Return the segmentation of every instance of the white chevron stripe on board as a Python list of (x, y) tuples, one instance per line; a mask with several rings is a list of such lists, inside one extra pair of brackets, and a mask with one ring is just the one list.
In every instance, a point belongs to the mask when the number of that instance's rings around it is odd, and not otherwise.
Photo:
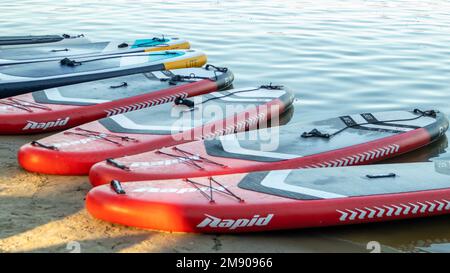
[(379, 218), (396, 216), (405, 215), (423, 214), (432, 213), (438, 211), (446, 210), (450, 210), (450, 201), (444, 199), (439, 200), (433, 200), (421, 202), (417, 201), (415, 202), (396, 204), (383, 205), (382, 207), (374, 206), (373, 207), (355, 208), (340, 210), (335, 210), (340, 214), (339, 219), (341, 221), (351, 221), (356, 219), (363, 220), (375, 218)]
[(350, 218), (349, 216), (349, 220), (354, 220), (356, 218), (357, 214), (357, 212), (347, 209), (347, 211), (351, 213)]
[(434, 201), (438, 204), (437, 211), (442, 211), (443, 207), (444, 209), (445, 204), (442, 202), (436, 200)]
[(384, 205), (383, 207), (387, 209), (388, 211), (386, 214), (386, 216), (392, 216), (393, 212), (394, 212), (394, 208), (393, 208), (389, 206)]
[(374, 217), (377, 211), (373, 209), (371, 209), (367, 207), (364, 208), (369, 211), (368, 218), (370, 219)]
[(367, 213), (367, 211), (359, 209), (354, 209), (360, 212), (360, 216), (359, 214), (358, 219), (364, 219)]
[(394, 213), (394, 215), (399, 216), (401, 213), (403, 209), (402, 207), (394, 205), (391, 206), (394, 207), (396, 209)]
[(348, 214), (349, 213), (339, 210), (335, 210), (341, 214), (341, 215), (339, 219), (341, 221), (346, 221)]
[(412, 212), (414, 214), (416, 214), (419, 210), (420, 206), (412, 203), (408, 203), (413, 207)]
[(377, 207), (373, 207), (379, 211), (377, 215), (377, 217), (383, 217), (385, 210), (385, 209)]
[(407, 205), (403, 204), (399, 204), (405, 208), (405, 210), (403, 212), (404, 215), (407, 215), (411, 209), (411, 207)]
[(390, 155), (395, 153), (399, 151), (400, 146), (396, 144), (392, 144), (385, 147), (375, 149), (365, 152), (332, 160), (323, 162), (321, 167), (335, 167), (350, 166), (355, 164), (362, 163), (367, 161), (381, 158), (384, 156)]
[(450, 210), (450, 201), (448, 201), (444, 199), (443, 201), (447, 203), (446, 208), (445, 206), (445, 210)]
[(425, 212), (427, 209), (428, 205), (424, 204), (420, 202), (417, 202), (417, 205), (418, 203), (421, 207), (420, 211), (421, 213), (425, 213)]
[(435, 210), (436, 206), (436, 204), (428, 201), (425, 202), (430, 205), (430, 206), (428, 210), (429, 212), (433, 212)]
[(174, 101), (176, 99), (181, 98), (185, 98), (189, 95), (185, 92), (180, 92), (180, 93), (168, 96), (164, 96), (160, 98), (155, 99), (123, 106), (116, 108), (109, 109), (105, 110), (107, 117), (119, 114), (128, 113), (126, 112), (134, 111), (162, 104)]
[(219, 136), (233, 133), (237, 130), (242, 130), (246, 128), (248, 126), (250, 126), (261, 121), (265, 119), (266, 115), (266, 113), (260, 113), (253, 117), (249, 117), (248, 119), (240, 121), (234, 124), (228, 126), (223, 129), (219, 129), (215, 131), (196, 139), (210, 139)]

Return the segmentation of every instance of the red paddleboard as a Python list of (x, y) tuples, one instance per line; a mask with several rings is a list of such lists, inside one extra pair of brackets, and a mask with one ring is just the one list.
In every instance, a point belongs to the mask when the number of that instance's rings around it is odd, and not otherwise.
[(86, 205), (88, 212), (96, 218), (115, 223), (149, 229), (179, 232), (212, 232), (217, 233), (248, 232), (350, 224), (356, 224), (430, 216), (450, 213), (450, 161), (438, 161), (433, 163), (414, 163), (343, 167), (322, 169), (284, 170), (173, 180), (161, 180), (120, 184), (116, 179), (111, 184), (93, 188), (87, 195)]
[(153, 106), (164, 103), (171, 102), (178, 98), (182, 98), (204, 94), (225, 88), (233, 82), (233, 74), (227, 69), (208, 65), (203, 68), (195, 68), (179, 69), (168, 71), (160, 71), (131, 75), (96, 81), (71, 85), (39, 91), (0, 100), (0, 134), (32, 134), (65, 129), (110, 116)]
[(265, 86), (230, 90), (206, 94), (189, 99), (178, 99), (173, 103), (168, 103), (109, 117), (77, 127), (25, 145), (19, 150), (18, 159), (21, 166), (30, 171), (51, 174), (78, 175), (87, 174), (92, 165), (105, 159), (146, 152), (166, 146), (170, 146), (196, 140), (252, 129), (256, 129), (258, 125), (283, 112), (291, 105), (294, 99), (292, 93), (279, 86)]
[(448, 127), (448, 121), (444, 114), (437, 111), (399, 111), (368, 113), (344, 116), (310, 123), (296, 123), (278, 127), (225, 136), (210, 140), (194, 142), (99, 163), (90, 170), (90, 181), (94, 186), (107, 183), (113, 179), (124, 181), (135, 181), (182, 178), (271, 170), (297, 168), (318, 168), (368, 164), (408, 152), (429, 144), (444, 134)]

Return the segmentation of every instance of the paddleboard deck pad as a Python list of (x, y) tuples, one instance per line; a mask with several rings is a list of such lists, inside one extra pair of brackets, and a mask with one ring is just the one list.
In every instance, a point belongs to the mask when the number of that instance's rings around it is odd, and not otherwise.
[[(283, 169), (336, 167), (369, 164), (414, 150), (432, 142), (444, 134), (448, 127), (448, 121), (444, 114), (437, 111), (422, 111), (417, 109), (413, 111), (398, 111), (367, 113), (345, 116), (309, 123), (297, 123), (220, 137), (214, 139), (183, 144), (161, 150), (178, 156), (171, 159), (159, 150), (126, 157), (114, 159), (115, 165), (108, 162), (100, 162), (90, 170), (90, 181), (94, 186), (107, 183), (113, 179), (124, 181), (135, 181), (182, 178)], [(174, 148), (184, 153), (175, 153)], [(193, 155), (188, 158), (186, 154)]]
[(61, 35), (39, 35), (17, 36), (0, 36), (0, 49), (18, 48), (39, 46), (46, 45), (69, 45), (87, 43), (91, 42), (82, 34), (78, 35), (72, 35), (65, 34)]
[(66, 129), (92, 121), (122, 113), (133, 111), (176, 100), (176, 99), (205, 94), (225, 88), (232, 84), (234, 78), (232, 72), (226, 68), (208, 65), (203, 68), (190, 68), (143, 73), (59, 87), (17, 96), (0, 100), (0, 134), (31, 134)]
[(342, 167), (322, 169), (282, 170), (174, 180), (160, 180), (129, 183), (121, 183), (115, 180), (111, 184), (93, 188), (87, 195), (86, 207), (90, 214), (96, 218), (115, 223), (142, 228), (175, 232), (207, 232), (220, 233), (249, 232), (329, 226), (334, 225), (358, 224), (438, 215), (450, 213), (450, 161), (440, 160), (432, 163), (413, 163)]
[(265, 85), (258, 87), (236, 89), (206, 94), (188, 99), (176, 100), (172, 103), (161, 104), (148, 108), (117, 115), (82, 125), (23, 146), (19, 151), (18, 156), (19, 162), (22, 167), (30, 171), (51, 174), (64, 174), (68, 175), (87, 174), (92, 165), (106, 159), (141, 153), (163, 147), (216, 136), (254, 129), (273, 117), (283, 113), (292, 103), (294, 98), (292, 93), (281, 86)]
[(0, 98), (4, 98), (46, 89), (73, 84), (141, 73), (182, 68), (199, 67), (203, 66), (206, 62), (206, 55), (196, 50), (170, 50), (163, 51), (113, 55), (113, 56), (88, 57), (72, 58), (74, 59), (65, 58), (58, 61), (53, 61), (14, 65), (0, 66)]
[(189, 49), (190, 45), (187, 41), (176, 37), (165, 37), (161, 38), (156, 37), (147, 39), (138, 39), (131, 41), (91, 42), (68, 45), (64, 44), (60, 45), (56, 44), (45, 45), (32, 47), (5, 49), (0, 50), (0, 65), (8, 65), (39, 62), (50, 61), (58, 61), (66, 57), (74, 58), (87, 57), (96, 57), (123, 54), (166, 50), (185, 49)]

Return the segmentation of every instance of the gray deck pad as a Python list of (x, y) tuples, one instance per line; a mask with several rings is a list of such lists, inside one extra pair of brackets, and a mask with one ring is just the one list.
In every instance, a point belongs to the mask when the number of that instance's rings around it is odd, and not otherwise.
[[(314, 200), (351, 197), (414, 192), (444, 189), (450, 188), (450, 160), (436, 160), (435, 162), (374, 165), (330, 168), (273, 171), (269, 172), (257, 172), (248, 174), (239, 184), (239, 188), (299, 200)], [(368, 176), (377, 176), (380, 178), (369, 178)]]
[[(209, 155), (223, 157), (265, 162), (273, 162), (316, 154), (369, 142), (420, 128), (426, 128), (432, 130), (446, 130), (448, 125), (447, 121), (439, 120), (435, 118), (414, 113), (410, 111), (393, 111), (389, 112), (366, 113), (359, 115), (344, 116), (310, 123), (296, 123), (269, 129), (253, 131), (220, 137), (216, 139), (205, 141), (206, 150)], [(330, 138), (313, 137), (307, 138), (301, 137), (302, 133), (311, 131), (315, 128), (322, 133), (332, 134), (341, 130), (338, 134)], [(374, 117), (379, 123), (369, 123), (370, 117)], [(365, 124), (360, 126), (348, 127), (353, 124)], [(396, 120), (392, 122), (380, 122), (380, 121)], [(442, 126), (442, 128), (433, 128), (437, 126)]]

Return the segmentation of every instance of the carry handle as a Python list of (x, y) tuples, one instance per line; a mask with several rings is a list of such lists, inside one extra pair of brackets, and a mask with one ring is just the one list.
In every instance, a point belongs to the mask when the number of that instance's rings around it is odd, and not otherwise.
[(117, 180), (112, 180), (110, 184), (113, 190), (118, 194), (124, 194), (126, 193), (124, 189), (122, 187), (121, 183)]
[(107, 158), (109, 159), (106, 159), (106, 163), (113, 166), (123, 170), (129, 171), (129, 168), (125, 165), (118, 162), (111, 158)]
[(67, 48), (63, 49), (54, 49), (49, 52), (61, 52), (66, 51), (66, 52), (70, 50)]
[(56, 146), (52, 145), (47, 145), (42, 143), (38, 141), (32, 141), (31, 144), (33, 146), (37, 146), (39, 147), (57, 151), (59, 149)]
[(382, 174), (370, 175), (366, 175), (366, 177), (370, 179), (385, 178), (396, 177), (396, 174), (394, 173), (390, 173), (386, 174)]

